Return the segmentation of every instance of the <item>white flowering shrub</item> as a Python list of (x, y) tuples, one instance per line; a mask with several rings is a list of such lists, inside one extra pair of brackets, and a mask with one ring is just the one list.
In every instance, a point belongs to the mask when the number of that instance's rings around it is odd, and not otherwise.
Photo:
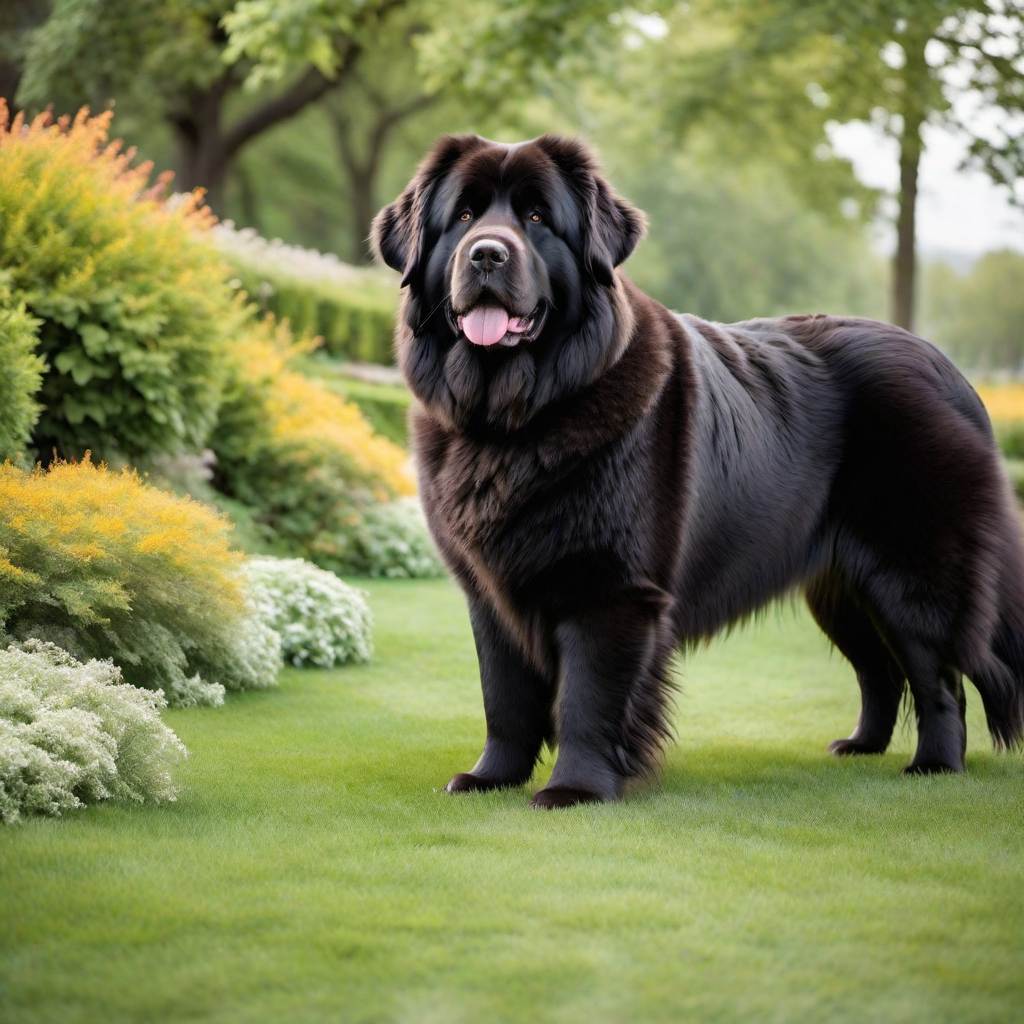
[(55, 815), (94, 802), (108, 799), (161, 802), (175, 799), (176, 789), (168, 769), (188, 753), (176, 734), (162, 722), (159, 712), (167, 703), (163, 693), (121, 683), (120, 671), (110, 662), (93, 660), (82, 664), (56, 645), (34, 639), (0, 650), (0, 821), (11, 824), (25, 812)]
[(369, 507), (359, 523), (352, 528), (348, 560), (350, 572), (373, 577), (404, 578), (432, 578), (444, 575), (445, 570), (431, 538), (418, 500), (413, 496)]
[(372, 617), (364, 593), (345, 583), (333, 574), (302, 559), (286, 559), (261, 556), (249, 559), (247, 566), (250, 599), (262, 620), (280, 636), (283, 659), (294, 666), (312, 666), (328, 668), (348, 662), (366, 662), (372, 655)]
[[(283, 664), (281, 637), (260, 606), (250, 586), (247, 570), (243, 570), (245, 578), (246, 613), (225, 636), (222, 649), (201, 664), (201, 675), (218, 679), (221, 694), (219, 703), (223, 703), (224, 690), (238, 691), (268, 688), (277, 685), (279, 671)], [(182, 706), (184, 702), (179, 694), (175, 694), (171, 706)], [(211, 685), (199, 682), (203, 686)]]
[(219, 222), (212, 227), (210, 234), (218, 248), (227, 255), (266, 274), (341, 288), (365, 289), (369, 288), (386, 289), (397, 294), (396, 275), (376, 267), (359, 267), (343, 262), (335, 255), (284, 243), (281, 239), (266, 240), (253, 228), (238, 229), (230, 219)]
[(219, 683), (206, 683), (198, 673), (190, 677), (182, 676), (165, 684), (163, 691), (169, 707), (182, 708), (199, 706), (218, 707), (224, 705), (225, 687)]

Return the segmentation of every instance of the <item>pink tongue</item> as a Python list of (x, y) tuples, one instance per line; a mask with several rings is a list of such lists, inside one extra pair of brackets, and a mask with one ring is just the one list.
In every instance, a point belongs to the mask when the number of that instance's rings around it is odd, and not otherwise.
[(498, 307), (478, 307), (461, 317), (460, 322), (462, 329), (468, 340), (475, 344), (487, 346), (493, 345), (500, 341), (509, 330), (509, 318), (505, 310)]

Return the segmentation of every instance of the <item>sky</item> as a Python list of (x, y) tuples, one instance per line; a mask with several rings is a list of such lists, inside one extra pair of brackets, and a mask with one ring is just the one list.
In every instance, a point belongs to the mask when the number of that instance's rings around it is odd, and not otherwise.
[[(993, 185), (983, 172), (957, 170), (964, 151), (964, 143), (949, 130), (930, 125), (924, 129), (925, 152), (919, 176), (918, 225), (918, 249), (925, 254), (939, 252), (973, 257), (991, 249), (1008, 248), (1024, 252), (1024, 213), (1008, 204), (1006, 190)], [(835, 127), (831, 133), (832, 144), (837, 153), (851, 159), (858, 177), (866, 184), (894, 192), (898, 183), (898, 156), (895, 140), (884, 138), (879, 131), (864, 123), (852, 123)], [(894, 229), (879, 229), (879, 249), (890, 253), (894, 246)]]

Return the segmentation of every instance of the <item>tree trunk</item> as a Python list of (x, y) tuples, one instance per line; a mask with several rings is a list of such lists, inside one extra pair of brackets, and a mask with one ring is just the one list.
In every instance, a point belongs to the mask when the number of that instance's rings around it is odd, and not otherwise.
[(908, 330), (913, 330), (916, 295), (917, 262), (916, 245), (916, 206), (918, 190), (918, 174), (922, 147), (920, 131), (923, 118), (909, 124), (906, 119), (900, 141), (900, 178), (896, 249), (893, 264), (893, 293), (892, 322)]
[(353, 219), (351, 226), (349, 260), (356, 265), (366, 264), (371, 256), (369, 237), (373, 218), (376, 213), (375, 188), (378, 171), (377, 165), (370, 168), (365, 168), (360, 172), (349, 171), (349, 180), (351, 191), (351, 210)]
[(0, 59), (0, 99), (3, 99), (12, 118), (18, 109), (15, 99), (22, 74), (21, 64), (12, 61)]
[(225, 98), (232, 84), (232, 78), (229, 71), (207, 89), (192, 91), (188, 96), (183, 109), (172, 114), (170, 118), (177, 149), (177, 175), (174, 187), (186, 192), (200, 186), (206, 190), (205, 201), (216, 215), (222, 215), (228, 168), (228, 157), (222, 126), (222, 117)]
[(903, 87), (902, 126), (899, 138), (900, 154), (900, 182), (899, 186), (896, 247), (893, 264), (892, 322), (908, 330), (913, 330), (916, 296), (917, 260), (916, 245), (916, 210), (919, 166), (923, 148), (921, 130), (925, 120), (924, 92), (928, 85), (928, 68), (924, 55), (925, 38), (904, 40), (905, 63), (902, 71)]
[(175, 187), (181, 191), (190, 191), (198, 186), (205, 190), (204, 201), (218, 218), (223, 215), (225, 192), (229, 167), (221, 141), (215, 133), (194, 138), (178, 136), (178, 172)]
[[(334, 130), (341, 162), (349, 181), (351, 212), (349, 261), (356, 265), (366, 263), (371, 255), (369, 238), (372, 221), (377, 211), (376, 188), (383, 158), (390, 135), (401, 122), (435, 102), (436, 95), (420, 96), (405, 104), (389, 107), (385, 99), (367, 89), (368, 95), (373, 113), (371, 123), (362, 130), (354, 124), (345, 111), (329, 104), (327, 108)], [(360, 147), (355, 138), (361, 130), (366, 139)]]
[(225, 100), (237, 82), (232, 68), (205, 90), (195, 90), (187, 97), (183, 109), (171, 115), (170, 120), (177, 146), (178, 188), (184, 190), (201, 187), (206, 190), (205, 201), (216, 215), (223, 216), (226, 189), (232, 164), (239, 151), (253, 139), (301, 112), (344, 81), (361, 53), (360, 45), (349, 39), (342, 50), (338, 72), (329, 80), (318, 69), (310, 69), (282, 93), (268, 100), (225, 129), (223, 122)]

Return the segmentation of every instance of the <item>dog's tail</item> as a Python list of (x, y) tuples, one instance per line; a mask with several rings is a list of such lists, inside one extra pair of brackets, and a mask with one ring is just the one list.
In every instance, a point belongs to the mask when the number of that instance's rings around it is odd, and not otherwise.
[(1024, 744), (1024, 560), (1016, 550), (1003, 567), (1001, 576), (999, 618), (991, 638), (986, 658), (976, 672), (969, 675), (981, 695), (990, 734), (997, 749), (1012, 749)]

